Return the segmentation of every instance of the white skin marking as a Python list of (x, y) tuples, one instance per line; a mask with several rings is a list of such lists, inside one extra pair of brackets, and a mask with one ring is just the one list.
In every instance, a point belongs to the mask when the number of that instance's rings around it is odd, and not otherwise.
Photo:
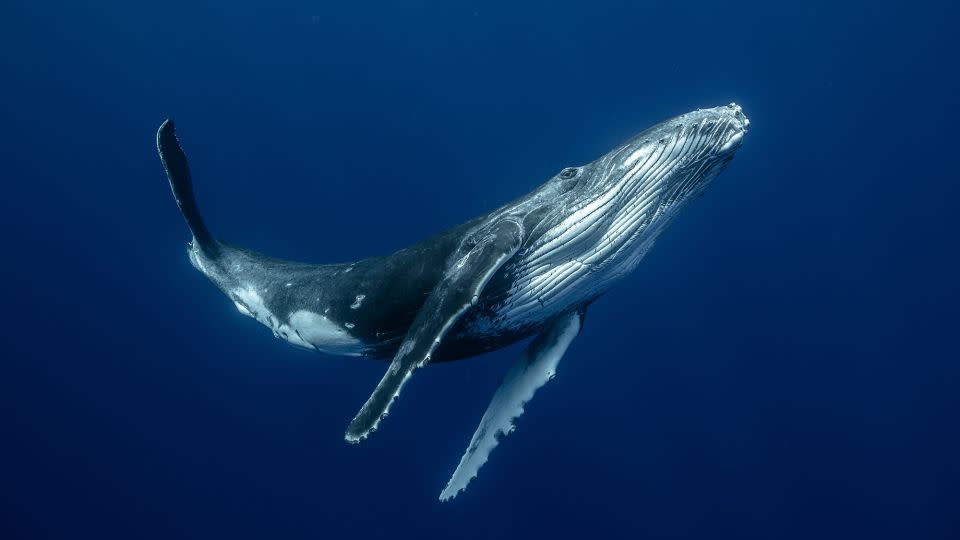
[(356, 295), (355, 300), (350, 306), (351, 309), (357, 309), (361, 307), (362, 303), (366, 296), (363, 294), (360, 294)]
[(272, 330), (275, 335), (284, 339), (292, 344), (303, 348), (314, 349), (313, 345), (302, 339), (295, 329), (281, 322), (265, 305), (260, 295), (253, 287), (247, 285), (231, 292), (235, 305), (241, 313), (252, 317)]
[(363, 351), (363, 343), (324, 316), (305, 310), (299, 310), (290, 315), (288, 323), (283, 323), (266, 307), (260, 294), (251, 286), (246, 285), (231, 292), (236, 306), (241, 313), (252, 317), (272, 330), (274, 334), (297, 346), (336, 355), (355, 356), (361, 355)]
[[(363, 353), (363, 343), (351, 335), (345, 330), (324, 316), (307, 310), (299, 310), (290, 315), (290, 326), (306, 341), (319, 351), (337, 355), (357, 356)], [(354, 326), (350, 323), (343, 325), (350, 329)]]

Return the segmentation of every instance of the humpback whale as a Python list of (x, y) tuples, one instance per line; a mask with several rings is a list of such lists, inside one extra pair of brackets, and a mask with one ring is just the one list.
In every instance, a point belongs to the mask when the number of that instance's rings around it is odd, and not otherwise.
[(346, 429), (345, 440), (356, 443), (374, 433), (414, 371), (431, 363), (467, 358), (534, 337), (495, 392), (465, 452), (439, 499), (448, 501), (467, 487), (500, 439), (511, 432), (526, 403), (556, 372), (558, 363), (582, 327), (589, 305), (634, 269), (678, 212), (707, 188), (738, 151), (750, 122), (738, 105), (734, 104), (688, 112), (655, 125), (587, 164), (566, 167), (531, 192), (488, 213), (391, 254), (344, 264), (312, 264), (275, 259), (218, 239), (207, 228), (193, 194), (191, 174), (172, 120), (164, 121), (157, 133), (157, 148), (176, 201), (193, 236), (188, 248), (189, 261), (235, 303), (236, 308), (269, 328), (279, 338), (301, 348), (335, 355), (390, 359), (388, 370)]

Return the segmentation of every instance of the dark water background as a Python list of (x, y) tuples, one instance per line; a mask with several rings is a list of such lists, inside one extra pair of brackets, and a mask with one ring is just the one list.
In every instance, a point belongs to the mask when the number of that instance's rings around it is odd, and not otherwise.
[[(357, 2), (17, 2), (0, 7), (0, 136), (2, 183), (4, 353), (0, 366), (0, 535), (4, 538), (489, 538), (960, 538), (960, 365), (958, 361), (958, 10), (950, 2)], [(753, 120), (742, 150), (714, 188), (684, 212), (636, 272), (593, 306), (584, 330), (561, 364), (558, 378), (541, 392), (467, 492), (450, 505), (436, 501), (500, 378), (520, 349), (419, 371), (377, 436), (356, 448), (342, 442), (344, 427), (382, 375), (385, 364), (313, 355), (282, 344), (235, 308), (189, 266), (185, 254), (187, 234), (153, 149), (155, 129), (167, 115), (176, 117), (208, 223), (223, 238), (285, 258), (335, 263), (391, 251), (523, 194), (564, 166), (589, 161), (633, 133), (674, 114), (735, 101)]]

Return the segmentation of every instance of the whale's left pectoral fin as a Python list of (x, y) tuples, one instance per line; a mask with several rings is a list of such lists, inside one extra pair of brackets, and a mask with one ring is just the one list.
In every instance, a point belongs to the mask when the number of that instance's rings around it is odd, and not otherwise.
[(441, 501), (448, 501), (464, 490), (487, 460), (491, 451), (497, 446), (499, 439), (511, 433), (515, 427), (513, 421), (522, 415), (525, 405), (539, 388), (554, 377), (559, 361), (582, 327), (584, 310), (567, 313), (557, 319), (532, 341), (521, 357), (517, 360), (506, 375), (495, 393), (476, 430), (466, 451), (449, 481), (439, 497)]
[(519, 249), (522, 241), (522, 227), (517, 221), (507, 218), (486, 225), (467, 238), (450, 259), (444, 276), (432, 291), (416, 316), (386, 373), (370, 397), (349, 425), (345, 437), (348, 442), (359, 442), (375, 431), (380, 421), (387, 415), (390, 405), (399, 394), (403, 385), (415, 369), (429, 363), (433, 352), (456, 321), (476, 302), (484, 287), (497, 270)]

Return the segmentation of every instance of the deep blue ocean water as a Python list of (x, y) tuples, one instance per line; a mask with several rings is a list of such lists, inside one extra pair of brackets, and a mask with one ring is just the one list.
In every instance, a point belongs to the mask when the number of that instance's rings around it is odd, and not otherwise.
[[(0, 538), (960, 538), (960, 372), (958, 336), (958, 12), (949, 2), (361, 2), (20, 2), (0, 7), (4, 355), (0, 365)], [(436, 500), (517, 348), (418, 371), (377, 436), (356, 447), (343, 443), (343, 430), (387, 365), (307, 353), (285, 345), (237, 310), (186, 261), (187, 234), (154, 151), (154, 131), (168, 115), (176, 119), (207, 221), (220, 237), (273, 255), (317, 262), (341, 262), (392, 251), (519, 196), (568, 165), (588, 162), (628, 136), (672, 115), (733, 101), (743, 105), (752, 125), (738, 156), (709, 192), (683, 212), (635, 273), (594, 304), (555, 381), (543, 388), (467, 492), (448, 505)]]

